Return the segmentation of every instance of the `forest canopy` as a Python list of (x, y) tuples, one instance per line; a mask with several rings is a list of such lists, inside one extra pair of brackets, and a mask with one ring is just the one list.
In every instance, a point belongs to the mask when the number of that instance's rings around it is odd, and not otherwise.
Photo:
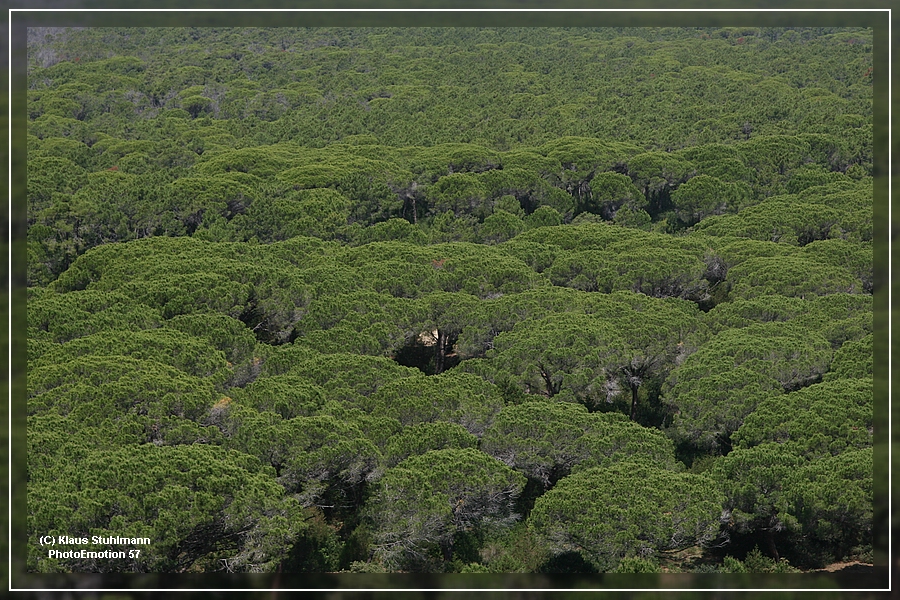
[[(872, 562), (873, 288), (872, 30), (860, 28), (32, 28), (28, 30), (28, 301), (28, 570), (39, 572), (709, 572), (814, 570), (839, 561)], [(108, 561), (52, 557), (36, 541), (44, 536), (149, 538), (138, 556)]]

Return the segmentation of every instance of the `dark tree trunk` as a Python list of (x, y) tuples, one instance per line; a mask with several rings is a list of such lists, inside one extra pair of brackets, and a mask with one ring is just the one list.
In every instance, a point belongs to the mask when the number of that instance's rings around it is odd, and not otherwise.
[(545, 383), (547, 391), (547, 396), (552, 397), (559, 391), (553, 384), (550, 374), (541, 367), (541, 375)]
[(445, 333), (439, 329), (437, 331), (437, 338), (435, 346), (435, 374), (439, 374), (443, 372), (445, 364), (446, 347), (447, 337)]
[(449, 540), (443, 541), (440, 543), (443, 559), (447, 562), (451, 562), (453, 555), (453, 541), (452, 536)]
[(766, 539), (770, 555), (777, 562), (779, 559), (779, 555), (775, 545), (775, 535), (773, 527), (769, 527), (766, 531)]
[(630, 416), (631, 420), (634, 421), (636, 420), (637, 405), (638, 399), (638, 386), (633, 384), (629, 387), (631, 387), (632, 394), (632, 398)]

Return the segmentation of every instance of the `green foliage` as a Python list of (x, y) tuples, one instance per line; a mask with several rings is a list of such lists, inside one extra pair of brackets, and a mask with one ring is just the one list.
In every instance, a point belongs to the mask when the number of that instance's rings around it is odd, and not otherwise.
[(611, 303), (606, 296), (590, 296), (567, 288), (551, 287), (543, 287), (480, 302), (475, 306), (467, 307), (463, 328), (456, 345), (457, 351), (465, 357), (484, 355), (485, 351), (492, 347), (494, 338), (503, 332), (512, 330), (518, 322), (528, 319), (538, 319), (556, 312), (588, 312), (589, 297), (605, 308)]
[(245, 213), (237, 214), (232, 225), (241, 239), (256, 239), (266, 242), (286, 240), (298, 236), (307, 236), (325, 239), (332, 239), (346, 227), (350, 214), (350, 201), (337, 191), (330, 189), (315, 189), (311, 190), (301, 190), (288, 194), (284, 197), (262, 196), (254, 200)]
[(618, 225), (631, 228), (647, 230), (651, 223), (651, 217), (647, 212), (641, 209), (633, 210), (625, 206), (616, 211), (614, 222)]
[(604, 172), (599, 174), (590, 181), (590, 193), (579, 208), (579, 212), (583, 211), (601, 215), (608, 220), (614, 218), (620, 208), (626, 208), (633, 211), (645, 208), (646, 200), (640, 190), (635, 187), (627, 176), (620, 173), (610, 172)]
[(738, 533), (757, 532), (765, 541), (769, 554), (777, 556), (775, 536), (796, 526), (796, 519), (790, 512), (790, 497), (793, 474), (808, 462), (777, 443), (767, 443), (749, 448), (738, 448), (717, 461), (710, 473), (718, 482), (726, 497), (725, 508), (730, 514), (729, 527)]
[(873, 287), (873, 278), (874, 260), (871, 243), (855, 243), (840, 239), (830, 239), (812, 242), (804, 247), (803, 253), (813, 259), (824, 264), (842, 268), (849, 272), (855, 278), (862, 282), (861, 291), (871, 294)]
[(285, 419), (272, 412), (262, 412), (228, 401), (220, 401), (210, 412), (209, 421), (220, 428), (227, 439), (224, 445), (256, 457), (263, 463), (272, 467), (280, 484), (306, 506), (311, 506), (324, 496), (339, 493), (341, 489), (358, 485), (370, 478), (381, 460), (381, 453), (354, 423), (343, 421), (329, 415), (303, 416)]
[(624, 557), (617, 567), (609, 572), (616, 573), (661, 573), (662, 571), (659, 565), (655, 560), (637, 557)]
[(402, 431), (390, 438), (385, 451), (385, 458), (388, 467), (393, 467), (410, 456), (424, 454), (431, 450), (439, 450), (447, 448), (475, 448), (479, 444), (477, 438), (460, 425), (443, 421), (420, 423), (406, 427)]
[[(128, 446), (136, 446), (150, 441), (153, 424), (148, 418), (135, 415), (116, 415), (112, 418), (96, 419), (88, 423), (82, 423), (69, 417), (50, 412), (27, 417), (27, 447), (29, 454), (29, 478), (39, 479), (48, 473), (52, 473), (60, 456), (66, 456), (68, 460), (80, 460), (92, 452), (100, 450), (116, 450)], [(218, 441), (215, 428), (197, 426), (194, 432), (200, 434), (187, 442), (202, 442)], [(183, 420), (177, 423), (160, 422), (163, 428), (170, 424), (185, 425), (190, 422)]]
[(495, 415), (502, 407), (502, 399), (496, 386), (472, 374), (458, 372), (454, 370), (431, 377), (422, 375), (400, 379), (382, 386), (363, 404), (370, 413), (396, 418), (405, 426), (421, 423), (444, 421), (460, 425), (473, 435), (480, 436), (493, 420)]
[(873, 376), (873, 364), (874, 360), (873, 349), (873, 334), (869, 334), (861, 340), (845, 342), (834, 354), (834, 358), (831, 364), (829, 372), (824, 375), (825, 381), (832, 381), (851, 378), (860, 378), (865, 379)]
[[(150, 444), (111, 450), (88, 451), (81, 459), (61, 459), (53, 470), (35, 473), (29, 486), (29, 503), (34, 509), (28, 520), (29, 535), (68, 535), (72, 537), (111, 536), (149, 538), (149, 545), (140, 545), (141, 555), (135, 559), (53, 559), (34, 548), (29, 555), (29, 568), (44, 572), (90, 571), (99, 572), (181, 572), (214, 568), (224, 560), (235, 571), (275, 571), (303, 524), (298, 504), (275, 483), (253, 457), (204, 445), (160, 447)], [(101, 544), (96, 550), (110, 549), (109, 544)]]
[(455, 217), (453, 211), (448, 211), (431, 218), (427, 221), (427, 227), (429, 238), (432, 243), (461, 242), (472, 242), (476, 241), (475, 228), (477, 221), (474, 217), (466, 216), (459, 218)]
[(827, 371), (832, 355), (830, 346), (825, 339), (791, 323), (768, 322), (722, 331), (673, 369), (664, 387), (665, 401), (674, 406), (676, 413), (671, 430), (678, 438), (707, 449), (716, 450), (729, 443), (728, 438), (765, 398), (814, 383)]
[(741, 561), (730, 556), (726, 556), (723, 560), (723, 565), (719, 572), (730, 573), (747, 573), (747, 570), (745, 566)]
[(94, 290), (68, 292), (64, 294), (48, 293), (33, 301), (28, 301), (28, 334), (29, 340), (45, 339), (53, 342), (63, 343), (73, 339), (113, 329), (134, 331), (158, 326), (161, 320), (159, 312), (144, 304), (136, 303), (123, 293)]
[(490, 573), (522, 573), (539, 572), (542, 566), (550, 557), (546, 549), (536, 538), (533, 531), (523, 522), (519, 522), (500, 534), (491, 537), (486, 543), (481, 552), (485, 566)]
[[(650, 249), (643, 249), (637, 252), (629, 252), (601, 254), (594, 251), (581, 251), (560, 253), (547, 273), (553, 284), (587, 291), (608, 293), (618, 290), (631, 290), (659, 297), (681, 294), (683, 286), (691, 284), (690, 263), (697, 262), (686, 256), (674, 256), (663, 250), (656, 252)], [(701, 268), (698, 263), (692, 278), (696, 278)], [(686, 265), (688, 273), (679, 273)], [(687, 262), (679, 260), (687, 257)]]
[(273, 373), (285, 373), (302, 377), (326, 389), (327, 398), (353, 403), (360, 402), (363, 398), (368, 397), (386, 385), (399, 383), (401, 379), (418, 376), (421, 372), (412, 368), (401, 366), (388, 358), (341, 353), (322, 355), (301, 349), (298, 351), (287, 351), (278, 357), (278, 362), (282, 364), (273, 369)]
[(190, 114), (192, 118), (196, 118), (204, 113), (208, 113), (211, 111), (212, 103), (212, 99), (202, 96), (190, 96), (182, 100), (182, 108)]
[(525, 223), (517, 216), (504, 210), (499, 209), (485, 219), (480, 230), (482, 238), (488, 243), (498, 243), (503, 242), (516, 236), (525, 229)]
[[(729, 235), (723, 237), (719, 244), (715, 243), (714, 238), (709, 240), (710, 245), (716, 245), (715, 252), (716, 256), (720, 258), (726, 271), (732, 267), (740, 264), (751, 258), (794, 256), (798, 253), (796, 247), (789, 245), (760, 240), (740, 239)], [(716, 219), (707, 219), (704, 223), (712, 222)], [(695, 231), (700, 228), (694, 227)], [(705, 233), (701, 231), (701, 236)]]
[(871, 379), (854, 379), (850, 380), (834, 380), (813, 385), (789, 394), (770, 398), (760, 402), (753, 413), (746, 417), (742, 426), (734, 433), (733, 438), (736, 447), (748, 448), (767, 442), (777, 442), (796, 454), (810, 458), (835, 455), (848, 450), (865, 448), (872, 446), (873, 398)]
[(279, 414), (284, 420), (299, 416), (311, 416), (319, 410), (325, 403), (326, 393), (322, 388), (301, 377), (286, 375), (276, 375), (257, 379), (242, 389), (236, 389), (231, 392), (237, 402), (250, 406), (259, 411), (269, 411)]
[(718, 571), (791, 571), (778, 552), (805, 568), (871, 551), (873, 314), (873, 186), (872, 31), (858, 28), (405, 28), (148, 28), (28, 28), (27, 201), (29, 532), (144, 534), (154, 541), (137, 562), (49, 561), (36, 544), (29, 547), (29, 568), (53, 571), (383, 571), (536, 572), (656, 571), (659, 551), (712, 539), (724, 501), (733, 554), (760, 545), (744, 562), (727, 556)]
[(546, 318), (522, 321), (512, 330), (495, 337), (493, 355), (499, 366), (516, 376), (527, 393), (539, 393), (551, 397), (564, 390), (574, 394), (578, 401), (593, 409), (614, 401), (619, 392), (630, 393), (630, 414), (633, 421), (637, 416), (638, 390), (646, 381), (665, 376), (684, 347), (684, 338), (697, 325), (693, 316), (659, 301), (633, 307), (619, 300), (630, 299), (625, 295), (610, 298), (605, 311), (588, 314), (567, 313), (550, 315)]
[(624, 415), (613, 413), (589, 413), (581, 405), (543, 401), (530, 401), (519, 405), (506, 407), (499, 413), (481, 441), (481, 449), (531, 478), (540, 481), (546, 488), (567, 475), (576, 465), (605, 466), (625, 459), (642, 460), (661, 466), (675, 466), (672, 444), (661, 434), (629, 422)]
[(314, 573), (333, 572), (338, 569), (341, 551), (341, 542), (334, 528), (328, 525), (322, 512), (317, 509), (307, 509), (307, 514), (305, 522), (306, 527), (298, 535), (291, 548), (289, 553), (280, 566), (285, 572), (310, 572)]
[(779, 396), (778, 382), (766, 374), (739, 367), (720, 371), (714, 370), (707, 375), (689, 379), (690, 367), (674, 370), (668, 382), (678, 381), (665, 396), (667, 401), (675, 407), (675, 415), (669, 432), (678, 440), (709, 451), (726, 450), (730, 443), (729, 436), (740, 427), (746, 417), (765, 399), (773, 395)]
[(213, 244), (187, 238), (164, 238), (158, 237), (126, 244), (101, 246), (82, 256), (53, 286), (61, 292), (85, 289), (120, 290), (139, 303), (145, 303), (161, 312), (165, 318), (200, 312), (216, 312), (240, 319), (255, 331), (258, 339), (280, 342), (289, 338), (298, 310), (308, 302), (308, 289), (288, 262), (269, 256), (263, 265), (251, 258), (266, 253), (253, 245)]
[(817, 330), (831, 343), (833, 349), (840, 348), (845, 341), (858, 340), (873, 332), (873, 300), (871, 295), (845, 294), (832, 294), (815, 298), (812, 303), (812, 309), (809, 314), (798, 320), (798, 325)]
[(784, 177), (802, 165), (810, 152), (809, 144), (803, 140), (795, 137), (783, 136), (758, 136), (750, 139), (741, 146), (740, 150), (746, 161), (747, 166), (754, 171), (754, 182), (764, 191), (766, 196), (778, 194), (783, 188)]
[(769, 295), (748, 299), (735, 299), (729, 302), (719, 304), (706, 314), (705, 318), (714, 334), (727, 329), (746, 327), (755, 323), (781, 322), (793, 320), (811, 310), (810, 303), (806, 302), (799, 298), (779, 295)]
[(61, 364), (52, 364), (32, 369), (28, 380), (28, 398), (29, 414), (57, 413), (85, 423), (131, 414), (146, 415), (153, 420), (173, 416), (196, 420), (212, 405), (214, 398), (214, 386), (212, 382), (189, 375), (175, 368), (153, 360), (111, 355), (86, 355)]
[(427, 240), (427, 236), (423, 230), (410, 223), (404, 219), (392, 218), (387, 221), (375, 224), (369, 227), (361, 229), (355, 238), (355, 242), (361, 244), (365, 244), (373, 242), (382, 242), (394, 240), (420, 245), (424, 245)]
[(855, 241), (871, 240), (872, 217), (871, 212), (871, 192), (859, 186), (857, 198), (846, 192), (848, 186), (832, 184), (828, 186), (817, 186), (809, 188), (797, 195), (781, 195), (770, 197), (755, 205), (745, 208), (735, 215), (727, 215), (707, 219), (696, 225), (695, 229), (716, 236), (729, 236), (784, 243), (801, 246), (817, 240), (840, 238)]
[(801, 535), (811, 538), (810, 545), (816, 543), (826, 547), (833, 558), (839, 560), (848, 556), (854, 547), (872, 544), (873, 518), (872, 492), (873, 480), (873, 458), (871, 448), (861, 448), (813, 462), (796, 472), (788, 494), (791, 504), (791, 511), (797, 520)]
[[(363, 291), (349, 294), (333, 294), (323, 295), (311, 302), (303, 318), (297, 324), (294, 329), (298, 342), (326, 353), (355, 351), (363, 354), (386, 355), (402, 344), (407, 334), (407, 318), (413, 310), (400, 301), (388, 295)], [(367, 345), (354, 347), (351, 341), (356, 335), (361, 339), (364, 335), (372, 341)]]
[(386, 471), (369, 506), (370, 513), (376, 522), (375, 545), (376, 556), (390, 567), (408, 570), (433, 569), (435, 561), (448, 560), (452, 555), (454, 534), (469, 530), (489, 531), (507, 526), (513, 519), (513, 503), (525, 484), (525, 478), (494, 459), (473, 448), (436, 450), (408, 458), (395, 467)]
[(731, 292), (735, 297), (751, 298), (772, 294), (801, 297), (826, 295), (840, 293), (859, 293), (863, 291), (863, 283), (844, 269), (797, 257), (752, 258), (729, 270), (729, 280), (733, 283)]
[(750, 299), (736, 299), (730, 302), (719, 304), (705, 316), (713, 334), (728, 328), (742, 328), (754, 323), (791, 322), (792, 326), (814, 332), (826, 338), (833, 348), (840, 348), (843, 343), (849, 340), (859, 340), (872, 331), (871, 296), (847, 294), (831, 294), (806, 300), (778, 295), (765, 295)]
[(478, 177), (469, 173), (453, 173), (440, 178), (434, 185), (429, 187), (426, 198), (437, 215), (450, 211), (458, 217), (464, 214), (471, 214), (477, 218), (483, 219), (490, 211), (487, 198), (488, 194), (487, 189)]
[(798, 573), (801, 571), (793, 567), (784, 559), (780, 559), (776, 561), (770, 558), (763, 556), (759, 550), (756, 548), (748, 554), (744, 561), (744, 566), (747, 571), (753, 573)]
[(461, 243), (439, 244), (426, 247), (392, 241), (374, 243), (361, 247), (346, 250), (342, 257), (343, 262), (350, 266), (370, 272), (375, 291), (386, 293), (399, 297), (415, 297), (435, 291), (461, 292), (482, 298), (521, 291), (546, 284), (544, 280), (522, 262), (496, 249), (481, 245)]
[[(522, 209), (520, 201), (513, 195), (506, 194), (508, 195), (501, 196), (497, 201), (495, 207), (496, 209), (505, 211), (516, 216), (521, 217), (525, 216), (524, 210)], [(500, 171), (492, 171), (495, 172), (502, 172)]]
[(715, 214), (723, 214), (734, 201), (730, 188), (717, 178), (706, 175), (700, 175), (691, 179), (672, 192), (671, 198), (679, 218), (688, 225), (692, 225), (700, 221), (707, 216)]
[(562, 218), (559, 212), (551, 206), (541, 205), (530, 215), (526, 219), (526, 223), (530, 228), (545, 227), (552, 227), (562, 224)]
[(194, 171), (203, 175), (212, 176), (234, 172), (251, 174), (264, 179), (286, 171), (293, 163), (302, 149), (293, 144), (280, 144), (264, 147), (248, 147), (212, 153), (198, 162)]
[(628, 161), (628, 173), (637, 188), (650, 199), (673, 189), (690, 178), (694, 170), (694, 166), (688, 161), (676, 156), (660, 152), (649, 152), (636, 155)]
[[(87, 150), (85, 145), (73, 140), (66, 140), (77, 146), (65, 152), (66, 156), (58, 156), (54, 150), (46, 148), (45, 152), (55, 152), (49, 156), (39, 154), (28, 162), (28, 206), (31, 218), (35, 219), (39, 217), (40, 213), (50, 208), (55, 193), (70, 195), (87, 185), (89, 180), (83, 167), (73, 161), (69, 156), (73, 158), (79, 158), (77, 153), (82, 145)], [(45, 148), (44, 143), (39, 148)], [(50, 142), (45, 145), (50, 147)]]
[(757, 546), (746, 555), (745, 559), (741, 561), (730, 556), (725, 557), (723, 566), (719, 572), (726, 573), (797, 573), (801, 571), (791, 566), (786, 559), (775, 560), (763, 554)]
[(221, 384), (227, 377), (227, 364), (221, 351), (217, 351), (207, 343), (187, 334), (172, 329), (157, 329), (133, 332), (111, 330), (83, 337), (49, 349), (38, 356), (31, 357), (30, 368), (67, 363), (89, 356), (115, 356), (128, 357), (141, 361), (152, 361), (174, 367), (194, 377), (207, 378)]
[(195, 338), (199, 338), (204, 340), (216, 349), (225, 353), (226, 359), (233, 366), (245, 364), (251, 360), (256, 343), (256, 337), (238, 320), (225, 315), (213, 314), (192, 314), (190, 315), (178, 315), (166, 322), (166, 327), (182, 332)]
[(582, 471), (564, 478), (551, 490), (537, 500), (528, 520), (529, 525), (554, 555), (575, 550), (600, 571), (614, 570), (625, 557), (651, 558), (661, 551), (710, 542), (718, 533), (723, 498), (713, 482), (705, 477), (686, 473), (676, 473), (641, 463), (624, 462), (607, 468), (599, 467)]
[(546, 270), (552, 284), (590, 291), (610, 292), (620, 290), (628, 290), (656, 297), (703, 297), (707, 283), (702, 280), (707, 267), (696, 252), (686, 248), (687, 244), (672, 241), (664, 235), (619, 228), (610, 224), (598, 223), (562, 228), (540, 228), (520, 235), (521, 242), (535, 242), (557, 247), (552, 266)]
[(497, 153), (479, 145), (463, 143), (446, 143), (430, 147), (418, 148), (412, 163), (412, 171), (416, 174), (421, 174), (428, 178), (431, 182), (438, 181), (442, 176), (457, 173), (478, 173), (496, 168), (501, 164)]

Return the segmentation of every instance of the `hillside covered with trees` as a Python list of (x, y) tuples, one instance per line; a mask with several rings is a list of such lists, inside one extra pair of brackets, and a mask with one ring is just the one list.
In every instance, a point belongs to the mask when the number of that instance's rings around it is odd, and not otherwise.
[[(172, 28), (28, 29), (28, 569), (41, 572), (660, 572), (793, 572), (844, 560), (872, 561), (873, 318), (872, 31), (865, 29), (433, 28), (260, 29)], [(119, 559), (52, 558), (36, 541), (42, 536), (150, 538), (138, 556)], [(671, 556), (688, 549), (696, 560), (673, 564)]]

